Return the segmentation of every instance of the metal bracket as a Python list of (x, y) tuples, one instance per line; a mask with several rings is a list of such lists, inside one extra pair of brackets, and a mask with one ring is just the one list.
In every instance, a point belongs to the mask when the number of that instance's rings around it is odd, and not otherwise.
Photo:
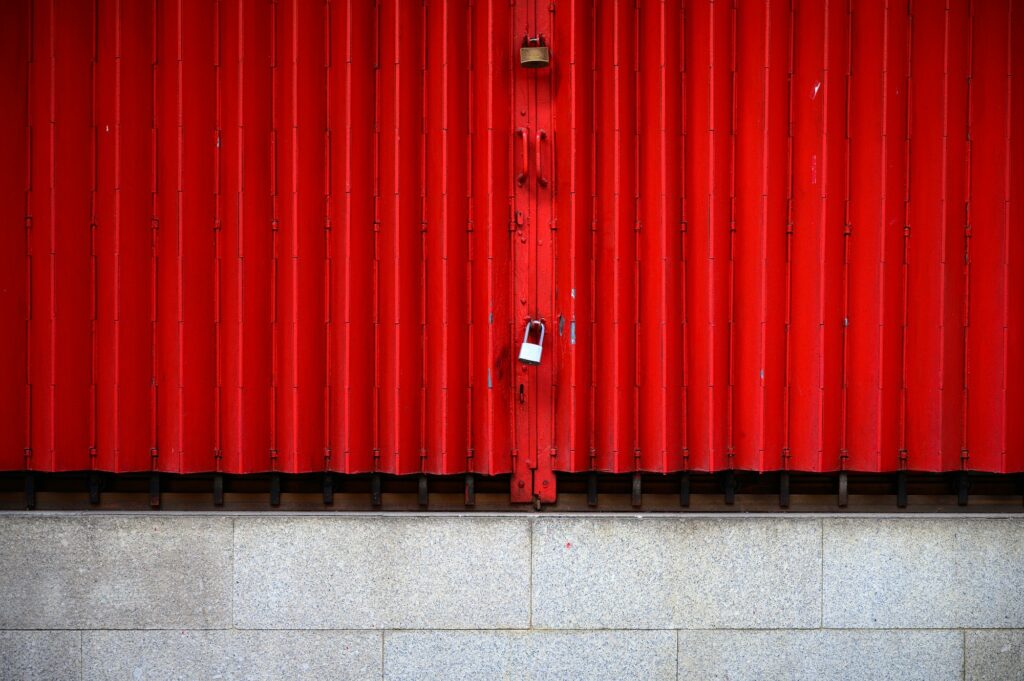
[(787, 471), (780, 472), (779, 485), (779, 504), (780, 508), (789, 508), (790, 502), (790, 473)]
[(691, 487), (690, 474), (686, 472), (680, 474), (679, 486), (679, 503), (681, 507), (686, 508), (690, 506)]
[(471, 507), (476, 505), (475, 481), (475, 477), (473, 473), (468, 473), (465, 475), (464, 488), (465, 505)]
[(275, 473), (270, 475), (270, 505), (276, 507), (280, 505), (281, 501), (281, 478), (280, 474)]
[(967, 506), (968, 502), (970, 485), (969, 474), (967, 471), (961, 471), (957, 473), (955, 482), (957, 495), (957, 502), (959, 506)]
[(735, 474), (735, 472), (731, 469), (725, 471), (722, 477), (724, 492), (724, 503), (727, 505), (732, 505), (735, 503), (735, 499), (737, 484)]
[(324, 474), (322, 486), (323, 504), (329, 506), (334, 504), (334, 475), (329, 472)]
[(382, 505), (382, 485), (381, 476), (378, 472), (371, 475), (370, 482), (371, 503), (374, 507), (378, 507)]
[(156, 472), (151, 472), (149, 480), (149, 503), (151, 508), (159, 508), (161, 505), (161, 482), (160, 473)]
[(213, 504), (218, 507), (224, 505), (224, 478), (223, 474), (215, 474), (213, 477)]
[(596, 507), (598, 504), (598, 476), (596, 472), (589, 472), (587, 478), (587, 505), (590, 507)]
[(425, 508), (429, 506), (429, 485), (427, 476), (425, 474), (421, 474), (418, 479), (418, 503), (420, 507)]
[(26, 474), (24, 486), (25, 505), (28, 510), (32, 510), (36, 508), (36, 475), (32, 471)]
[(639, 472), (634, 472), (632, 479), (631, 502), (632, 506), (637, 508), (642, 506), (642, 474)]
[(99, 471), (90, 471), (88, 478), (89, 503), (92, 505), (97, 505), (100, 503), (101, 487), (102, 480)]
[(896, 488), (897, 504), (898, 508), (906, 508), (908, 503), (907, 480), (907, 473), (904, 469), (896, 473)]

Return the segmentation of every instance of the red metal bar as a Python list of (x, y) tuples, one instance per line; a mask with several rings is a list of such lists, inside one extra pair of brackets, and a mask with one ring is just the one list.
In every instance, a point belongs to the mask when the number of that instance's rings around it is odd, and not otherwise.
[(220, 283), (219, 332), (220, 436), (220, 470), (234, 474), (271, 470), (272, 328), (271, 324), (272, 236), (271, 157), (265, 152), (272, 133), (272, 6), (237, 1), (220, 4), (221, 47), (218, 71), (219, 108), (218, 117), (220, 163), (218, 204)]
[(793, 138), (793, 185), (791, 256), (792, 287), (789, 344), (790, 381), (789, 392), (789, 461), (785, 467), (810, 471), (837, 470), (840, 452), (843, 319), (843, 277), (845, 217), (845, 167), (847, 43), (847, 9), (844, 2), (800, 2), (794, 13), (794, 71), (791, 83)]
[(903, 274), (906, 167), (905, 144), (907, 133), (908, 76), (907, 45), (909, 22), (908, 8), (883, 2), (859, 1), (852, 4), (852, 70), (849, 119), (851, 147), (850, 171), (849, 304), (847, 386), (848, 390), (846, 470), (889, 471), (899, 468), (900, 435), (898, 415), (900, 407), (903, 295)]
[(512, 176), (511, 73), (513, 54), (511, 11), (508, 4), (497, 0), (487, 0), (473, 4), (471, 107), (471, 207), (471, 302), (472, 414), (471, 419), (473, 459), (470, 467), (473, 472), (488, 474), (507, 473), (512, 468), (512, 372), (516, 371), (512, 332), (513, 324), (510, 234), (510, 197), (514, 180)]
[(276, 470), (302, 472), (325, 469), (325, 427), (326, 341), (325, 283), (326, 240), (324, 138), (326, 127), (326, 50), (323, 27), (326, 5), (322, 2), (288, 1), (277, 3), (275, 10), (275, 67), (276, 89), (274, 123), (277, 148), (276, 237), (277, 282), (276, 301), (278, 352), (276, 360)]
[(93, 413), (91, 396), (93, 287), (92, 252), (93, 125), (92, 116), (92, 62), (94, 58), (94, 8), (84, 3), (56, 6), (52, 3), (41, 3), (33, 10), (32, 57), (29, 91), (31, 141), (31, 188), (29, 194), (30, 291), (29, 360), (32, 414), (27, 468), (46, 471), (86, 469), (91, 467)]
[(682, 97), (681, 6), (665, 3), (641, 5), (639, 33), (646, 38), (640, 53), (637, 105), (639, 113), (638, 293), (637, 381), (639, 388), (637, 419), (641, 469), (660, 473), (682, 468), (682, 424), (677, 415), (682, 396), (682, 303), (679, 282), (682, 270), (681, 166), (682, 138), (681, 117)]
[(597, 40), (602, 47), (597, 53), (596, 115), (595, 120), (597, 160), (595, 258), (595, 415), (596, 469), (617, 472), (638, 470), (636, 431), (636, 280), (637, 276), (636, 241), (637, 215), (636, 42), (636, 8), (633, 2), (616, 1), (597, 3)]
[(969, 209), (967, 216), (969, 255), (968, 316), (966, 320), (966, 467), (973, 470), (1000, 471), (1007, 469), (1007, 385), (1009, 292), (1008, 288), (1010, 176), (1011, 88), (1010, 52), (1012, 19), (1011, 2), (977, 2), (972, 4), (972, 23), (969, 131), (970, 146)]
[(467, 401), (469, 388), (468, 207), (469, 180), (467, 158), (469, 147), (469, 45), (467, 41), (469, 14), (467, 4), (454, 0), (442, 0), (427, 3), (427, 35), (431, 37), (427, 56), (424, 98), (426, 126), (426, 170), (424, 187), (426, 194), (426, 281), (424, 366), (426, 370), (426, 470), (431, 473), (448, 474), (467, 471), (469, 440)]
[(732, 10), (726, 3), (694, 0), (687, 4), (688, 20), (685, 44), (686, 86), (686, 161), (685, 185), (686, 255), (687, 366), (686, 406), (688, 465), (691, 470), (712, 471), (732, 467), (727, 436), (729, 378), (730, 222), (730, 181), (732, 150), (732, 63)]
[[(1004, 472), (1024, 472), (1024, 167), (1018, 162), (1008, 163), (1007, 192), (1007, 283), (1006, 387), (1006, 455)], [(1009, 132), (1007, 160), (1024, 158), (1024, 86), (1021, 80), (1024, 69), (1024, 1), (1013, 0), (1010, 7), (1008, 72), (1013, 76), (1008, 80), (1009, 96), (1007, 117)]]
[(596, 57), (593, 38), (594, 14), (592, 0), (574, 0), (555, 14), (552, 44), (560, 80), (554, 89), (553, 126), (555, 180), (553, 192), (557, 246), (555, 267), (556, 283), (557, 333), (550, 336), (557, 344), (558, 374), (555, 379), (556, 465), (559, 470), (577, 472), (591, 469), (592, 433), (592, 361), (594, 280), (592, 275), (594, 214), (593, 209), (593, 141), (594, 129), (593, 100)]
[(782, 468), (785, 373), (786, 247), (786, 184), (788, 141), (790, 12), (787, 2), (764, 3), (744, 2), (737, 7), (737, 27), (735, 193), (736, 229), (734, 241), (735, 277), (733, 343), (734, 424), (735, 464), (738, 469), (767, 470)]
[(157, 55), (155, 75), (157, 148), (156, 251), (156, 288), (157, 434), (153, 468), (165, 472), (214, 470), (216, 369), (214, 268), (216, 122), (215, 97), (215, 15), (212, 6), (197, 0), (182, 0), (157, 4)]
[(377, 174), (374, 138), (375, 114), (375, 72), (377, 60), (377, 6), (357, 0), (343, 0), (330, 2), (330, 67), (328, 71), (328, 123), (330, 131), (329, 200), (330, 339), (328, 364), (330, 393), (329, 444), (331, 450), (330, 469), (342, 472), (372, 471), (374, 463), (376, 401), (374, 368), (376, 311), (376, 276), (374, 200)]
[(150, 469), (150, 430), (149, 413), (152, 372), (150, 302), (147, 287), (139, 284), (151, 279), (151, 231), (145, 228), (151, 220), (151, 139), (153, 127), (152, 4), (105, 0), (97, 5), (97, 45), (95, 121), (97, 190), (95, 198), (96, 338), (95, 343), (96, 423), (95, 458), (91, 466), (101, 470), (140, 471)]
[(0, 133), (7, 142), (7, 159), (0, 170), (0, 221), (5, 227), (0, 230), (0, 319), (4, 319), (5, 331), (0, 338), (0, 354), (6, 364), (0, 375), (0, 469), (20, 469), (33, 463), (26, 455), (28, 446), (30, 378), (28, 335), (30, 325), (29, 308), (30, 244), (31, 219), (25, 195), (30, 188), (30, 159), (29, 78), (32, 42), (31, 3), (25, 0), (0, 4), (0, 92), (7, 93), (6, 103), (0, 112)]
[(905, 365), (907, 400), (906, 460), (900, 467), (921, 471), (959, 470), (961, 466), (964, 349), (963, 318), (964, 295), (963, 280), (965, 245), (965, 183), (968, 41), (966, 1), (950, 0), (946, 8), (936, 3), (915, 2), (912, 8), (910, 114), (910, 175), (907, 303), (908, 313)]
[(379, 122), (380, 186), (379, 193), (380, 232), (378, 241), (380, 274), (379, 323), (379, 384), (381, 392), (379, 423), (380, 471), (390, 473), (409, 473), (421, 470), (421, 409), (423, 404), (422, 321), (423, 220), (421, 194), (422, 97), (420, 93), (424, 46), (422, 11), (403, 10), (399, 0), (390, 0), (380, 5), (381, 41), (380, 57)]

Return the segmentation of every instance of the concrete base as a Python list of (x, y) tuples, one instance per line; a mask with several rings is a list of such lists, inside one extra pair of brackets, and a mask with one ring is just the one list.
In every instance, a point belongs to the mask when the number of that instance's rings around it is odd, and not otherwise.
[(1019, 516), (756, 516), (277, 514), (76, 513), (0, 513), (0, 679), (473, 679), (1024, 679), (1024, 520)]

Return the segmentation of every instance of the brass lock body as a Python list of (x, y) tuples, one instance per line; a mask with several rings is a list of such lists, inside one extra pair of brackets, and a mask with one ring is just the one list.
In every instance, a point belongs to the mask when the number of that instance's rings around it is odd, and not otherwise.
[(520, 49), (520, 61), (522, 67), (529, 68), (539, 68), (548, 66), (550, 62), (550, 54), (549, 49), (544, 42), (543, 36), (537, 36), (533, 37), (526, 37), (523, 44)]

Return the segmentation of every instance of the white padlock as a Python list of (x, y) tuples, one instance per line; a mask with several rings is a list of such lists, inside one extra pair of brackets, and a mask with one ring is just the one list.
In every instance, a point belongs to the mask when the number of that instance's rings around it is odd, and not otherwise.
[[(532, 320), (527, 322), (525, 327), (523, 340), (519, 355), (519, 361), (526, 364), (535, 365), (539, 365), (541, 361), (545, 331), (545, 327), (542, 321), (536, 320)], [(530, 342), (530, 333), (534, 326), (540, 326), (539, 338), (536, 343)]]

